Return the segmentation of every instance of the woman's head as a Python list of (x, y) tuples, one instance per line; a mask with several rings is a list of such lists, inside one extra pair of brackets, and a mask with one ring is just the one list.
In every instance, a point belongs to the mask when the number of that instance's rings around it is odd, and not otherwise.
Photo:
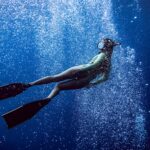
[(115, 46), (120, 45), (120, 43), (114, 41), (108, 38), (105, 38), (103, 39), (99, 42), (98, 47), (99, 49), (106, 48), (113, 48)]

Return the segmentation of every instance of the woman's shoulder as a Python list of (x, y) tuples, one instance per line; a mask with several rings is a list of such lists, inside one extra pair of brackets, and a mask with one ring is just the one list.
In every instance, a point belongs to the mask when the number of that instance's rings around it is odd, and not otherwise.
[(106, 54), (102, 52), (100, 52), (97, 56), (100, 58), (105, 58), (106, 56)]

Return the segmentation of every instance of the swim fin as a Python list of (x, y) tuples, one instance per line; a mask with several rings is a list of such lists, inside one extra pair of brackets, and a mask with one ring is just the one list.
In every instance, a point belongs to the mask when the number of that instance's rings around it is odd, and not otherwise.
[(31, 86), (30, 84), (20, 83), (13, 83), (8, 85), (2, 86), (0, 88), (0, 100), (5, 99), (11, 97), (13, 97), (21, 93)]
[(50, 99), (46, 99), (48, 98), (44, 99), (43, 99), (29, 103), (21, 106), (11, 111), (6, 113), (7, 114), (3, 114), (2, 116), (6, 122), (9, 129), (10, 128), (14, 127), (26, 121), (27, 120), (31, 119), (37, 112), (38, 114), (38, 111), (50, 102)]

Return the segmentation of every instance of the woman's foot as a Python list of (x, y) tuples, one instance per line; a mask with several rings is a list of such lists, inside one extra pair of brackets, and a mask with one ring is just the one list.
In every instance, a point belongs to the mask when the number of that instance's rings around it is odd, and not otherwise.
[(30, 83), (28, 83), (23, 86), (26, 88), (28, 88), (32, 86)]

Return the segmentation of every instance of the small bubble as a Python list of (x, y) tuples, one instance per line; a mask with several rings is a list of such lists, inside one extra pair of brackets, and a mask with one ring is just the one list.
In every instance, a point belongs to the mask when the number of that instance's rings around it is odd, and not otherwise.
[(134, 19), (137, 19), (137, 16), (134, 16)]

